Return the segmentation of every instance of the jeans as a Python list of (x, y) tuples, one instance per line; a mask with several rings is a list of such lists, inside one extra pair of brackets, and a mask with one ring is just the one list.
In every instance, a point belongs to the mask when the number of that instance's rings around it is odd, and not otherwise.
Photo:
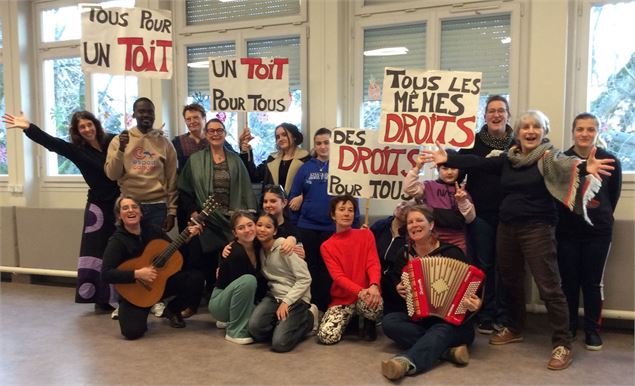
[(271, 349), (275, 352), (287, 352), (292, 350), (313, 328), (313, 315), (309, 310), (310, 305), (300, 300), (289, 306), (287, 319), (283, 320), (278, 320), (276, 312), (281, 303), (271, 295), (267, 295), (255, 308), (249, 320), (248, 330), (250, 335), (258, 342), (268, 341), (271, 338), (272, 345)]
[(312, 278), (311, 289), (312, 302), (322, 311), (326, 311), (331, 300), (330, 295), (330, 291), (332, 283), (332, 279), (321, 256), (320, 247), (323, 242), (330, 238), (333, 232), (327, 231), (319, 231), (303, 228), (298, 228), (305, 252), (307, 265)]
[(254, 300), (257, 288), (257, 280), (254, 275), (246, 274), (234, 280), (224, 289), (214, 288), (208, 307), (211, 314), (216, 320), (228, 323), (226, 332), (230, 337), (237, 338), (244, 338), (249, 337), (248, 328), (249, 319), (254, 309)]
[(146, 229), (150, 225), (162, 229), (167, 215), (167, 206), (165, 203), (143, 204), (142, 202), (141, 207), (142, 214), (141, 225), (142, 229)]
[(470, 256), (474, 259), (475, 265), (485, 272), (486, 277), (484, 285), (483, 304), (481, 309), (478, 314), (478, 318), (480, 322), (489, 321), (501, 324), (506, 324), (504, 307), (502, 301), (502, 288), (500, 280), (500, 276), (498, 259), (496, 255), (496, 228), (482, 218), (476, 217), (474, 221), (468, 225), (468, 248)]
[(405, 350), (396, 356), (406, 358), (414, 367), (408, 374), (412, 374), (424, 372), (432, 368), (449, 348), (472, 343), (474, 339), (474, 327), (470, 320), (459, 326), (455, 326), (436, 318), (427, 318), (421, 321), (415, 322), (404, 312), (394, 312), (384, 316), (382, 323), (384, 334), (397, 343), (399, 347)]
[(562, 290), (557, 260), (554, 226), (540, 223), (531, 224), (509, 224), (499, 223), (497, 235), (497, 248), (502, 282), (509, 311), (509, 322), (507, 326), (513, 333), (520, 334), (524, 328), (525, 314), (525, 261), (529, 267), (539, 292), (540, 298), (546, 305), (550, 325), (553, 331), (552, 338), (553, 347), (561, 346), (571, 349), (571, 340), (569, 334), (569, 313), (566, 298)]
[(580, 287), (582, 291), (584, 300), (584, 329), (586, 333), (599, 331), (601, 324), (601, 315), (603, 300), (603, 277), (606, 263), (611, 244), (611, 237), (588, 239), (571, 238), (564, 236), (558, 236), (558, 259), (562, 282), (562, 288), (567, 299), (570, 317), (569, 327), (572, 332), (576, 332), (578, 325), (578, 312)]

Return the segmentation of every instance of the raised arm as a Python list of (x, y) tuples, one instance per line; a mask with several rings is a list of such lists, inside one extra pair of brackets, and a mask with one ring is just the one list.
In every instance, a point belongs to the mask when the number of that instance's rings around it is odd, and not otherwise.
[(20, 115), (16, 116), (7, 113), (3, 116), (3, 120), (7, 126), (7, 129), (21, 129), (27, 137), (33, 141), (43, 146), (50, 151), (57, 153), (73, 161), (75, 157), (75, 153), (72, 144), (59, 138), (50, 135), (41, 129), (36, 125), (30, 122), (28, 118), (21, 112)]

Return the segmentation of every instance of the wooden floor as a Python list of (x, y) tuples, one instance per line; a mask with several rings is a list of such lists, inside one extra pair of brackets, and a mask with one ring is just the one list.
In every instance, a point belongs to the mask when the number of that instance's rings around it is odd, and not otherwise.
[[(117, 384), (122, 385), (155, 384), (183, 385), (187, 384), (306, 385), (372, 385), (391, 384), (380, 374), (380, 362), (397, 353), (398, 348), (382, 334), (376, 342), (369, 343), (349, 337), (335, 346), (318, 345), (313, 338), (305, 340), (292, 353), (274, 354), (263, 344), (241, 346), (224, 341), (223, 331), (216, 329), (213, 320), (202, 306), (199, 314), (187, 320), (187, 328), (179, 330), (170, 328), (165, 320), (150, 316), (148, 334), (139, 341), (126, 341), (120, 336), (117, 322), (104, 315), (94, 315), (91, 305), (73, 303), (74, 291), (73, 287), (30, 284), (24, 280), (0, 283), (0, 385), (52, 385)], [(547, 370), (546, 365), (550, 352), (550, 337), (545, 315), (530, 315), (524, 343), (501, 346), (489, 346), (486, 336), (479, 335), (471, 351), (470, 365), (462, 368), (444, 362), (427, 373), (405, 378), (400, 385), (556, 385), (634, 385), (634, 348), (632, 322), (625, 323), (631, 330), (611, 330), (603, 332), (604, 350), (597, 352), (586, 351), (580, 339), (574, 343), (574, 361), (569, 369), (557, 372)]]

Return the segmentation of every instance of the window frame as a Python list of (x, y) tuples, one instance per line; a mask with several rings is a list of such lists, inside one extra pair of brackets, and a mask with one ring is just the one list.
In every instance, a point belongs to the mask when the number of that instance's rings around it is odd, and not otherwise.
[[(274, 26), (265, 28), (255, 27), (244, 29), (236, 29), (229, 31), (210, 31), (204, 34), (177, 34), (176, 41), (177, 50), (175, 63), (179, 63), (175, 72), (177, 94), (174, 109), (177, 113), (176, 136), (185, 133), (186, 129), (184, 122), (180, 113), (188, 97), (187, 82), (187, 47), (211, 44), (229, 43), (234, 42), (236, 57), (247, 57), (247, 45), (249, 41), (273, 39), (292, 37), (298, 37), (300, 41), (300, 87), (302, 91), (302, 132), (307, 137), (309, 120), (308, 103), (307, 48), (307, 40), (308, 34), (306, 25), (287, 25), (285, 26)], [(246, 113), (237, 113), (237, 131), (246, 126)]]
[[(570, 126), (575, 115), (580, 112), (586, 111), (589, 67), (590, 11), (592, 6), (623, 2), (615, 0), (577, 0), (574, 6), (575, 20), (569, 32), (572, 36), (573, 42), (573, 50), (571, 64), (569, 69), (574, 75), (568, 79), (569, 88), (567, 108), (567, 124), (563, 139), (567, 148), (573, 145), (573, 138)], [(626, 171), (622, 170), (622, 191), (635, 192), (635, 171)]]
[[(353, 88), (351, 92), (353, 96), (353, 101), (351, 114), (353, 127), (360, 127), (361, 121), (361, 109), (363, 101), (363, 63), (364, 29), (371, 28), (390, 27), (418, 23), (426, 23), (426, 67), (430, 69), (436, 69), (440, 68), (441, 46), (440, 47), (442, 21), (466, 19), (471, 16), (476, 17), (504, 14), (510, 14), (510, 27), (512, 42), (517, 42), (511, 46), (510, 59), (509, 86), (510, 103), (512, 111), (516, 111), (516, 107), (520, 105), (520, 61), (521, 51), (525, 49), (525, 43), (520, 40), (522, 3), (502, 3), (498, 2), (498, 7), (494, 8), (486, 3), (483, 9), (470, 8), (469, 10), (460, 9), (455, 6), (448, 6), (432, 9), (425, 7), (415, 10), (406, 8), (407, 12), (404, 16), (404, 8), (400, 12), (388, 13), (380, 12), (370, 15), (355, 16), (353, 22), (354, 38), (354, 65)], [(364, 8), (376, 8), (368, 6)]]
[[(10, 78), (6, 75), (8, 71), (8, 67), (4, 62), (4, 53), (5, 47), (9, 44), (8, 39), (9, 34), (8, 33), (9, 28), (8, 23), (8, 17), (5, 21), (4, 15), (9, 15), (8, 4), (9, 3), (3, 2), (0, 5), (0, 27), (2, 34), (2, 46), (0, 46), (0, 65), (3, 65), (3, 70), (0, 74), (3, 78), (5, 105), (5, 111), (8, 106), (7, 80)], [(7, 184), (11, 173), (9, 154), (9, 131), (4, 123), (1, 123), (2, 127), (5, 133), (7, 152), (7, 174), (0, 174), (0, 190), (5, 190)]]
[(185, 9), (186, 4), (185, 0), (173, 2), (173, 20), (175, 24), (175, 31), (178, 31), (177, 36), (189, 36), (202, 33), (218, 32), (223, 33), (229, 31), (252, 28), (261, 30), (266, 27), (285, 25), (299, 25), (307, 22), (308, 18), (308, 11), (307, 0), (299, 0), (300, 4), (300, 11), (298, 15), (274, 17), (239, 21), (235, 21), (187, 26), (186, 21), (187, 13)]
[[(33, 5), (35, 23), (34, 44), (36, 71), (36, 84), (44, 91), (45, 73), (44, 62), (50, 60), (80, 57), (81, 53), (80, 49), (81, 39), (68, 40), (57, 42), (43, 42), (41, 38), (42, 30), (42, 15), (44, 11), (69, 6), (78, 6), (82, 3), (100, 3), (100, 1), (92, 0), (83, 1), (69, 0), (57, 0), (49, 2), (38, 2)], [(41, 177), (42, 191), (79, 190), (87, 187), (82, 174), (72, 174), (66, 175), (52, 174), (51, 170), (54, 164), (53, 157), (58, 157), (54, 152), (50, 152), (41, 146), (37, 146), (37, 171)], [(93, 87), (93, 73), (83, 73), (85, 85), (85, 104), (84, 108), (90, 111), (97, 111), (97, 102), (94, 97), (96, 91)], [(41, 122), (41, 128), (51, 135), (50, 121), (45, 110), (45, 94), (41, 92), (37, 99), (38, 113), (33, 122)], [(138, 87), (141, 88), (141, 79), (138, 79)]]

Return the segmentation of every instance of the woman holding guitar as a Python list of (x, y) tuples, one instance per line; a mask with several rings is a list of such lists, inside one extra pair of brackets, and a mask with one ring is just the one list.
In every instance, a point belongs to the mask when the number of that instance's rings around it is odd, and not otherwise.
[[(164, 279), (162, 269), (150, 265), (132, 270), (121, 269), (120, 266), (127, 261), (143, 254), (147, 244), (156, 239), (169, 240), (168, 236), (158, 228), (142, 229), (141, 224), (142, 215), (139, 202), (130, 197), (120, 197), (115, 203), (115, 215), (117, 219), (117, 226), (104, 251), (102, 277), (105, 282), (110, 284), (141, 283), (145, 286), (151, 286), (153, 282)], [(179, 271), (168, 277), (162, 297), (175, 296), (173, 300), (169, 302), (164, 314), (169, 320), (170, 326), (176, 328), (182, 328), (186, 325), (181, 315), (181, 311), (189, 307), (196, 309), (200, 301), (203, 285), (203, 275), (197, 271)], [(153, 301), (146, 308), (134, 304), (122, 296), (119, 302), (119, 322), (122, 334), (126, 338), (132, 340), (142, 337), (147, 330), (147, 318)], [(189, 225), (186, 231), (191, 236), (200, 234), (202, 227), (198, 225)]]

